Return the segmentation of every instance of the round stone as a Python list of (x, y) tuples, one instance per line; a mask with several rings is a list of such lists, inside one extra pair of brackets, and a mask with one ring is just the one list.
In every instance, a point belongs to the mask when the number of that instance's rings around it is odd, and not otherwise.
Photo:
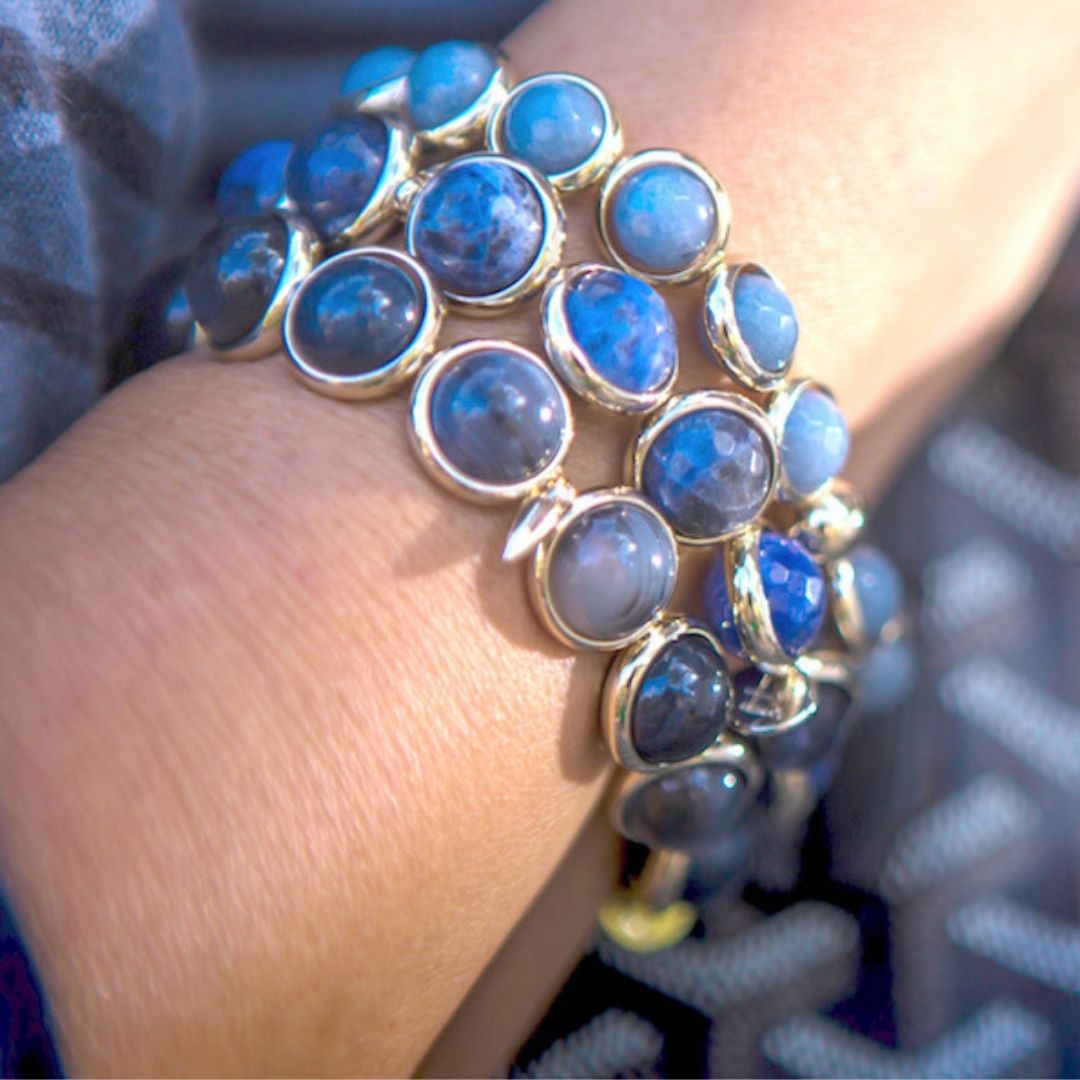
[(394, 260), (380, 255), (351, 253), (321, 265), (303, 283), (292, 300), (288, 317), (288, 346), (306, 366), (331, 376), (352, 377), (370, 374), (390, 364), (412, 344), (419, 331), (426, 309), (425, 295), (417, 279)]
[(715, 242), (717, 230), (717, 214), (713, 195), (702, 179), (686, 168), (673, 164), (659, 164), (641, 168), (626, 177), (616, 192), (611, 205), (609, 226), (614, 240), (622, 256), (645, 271), (658, 274), (674, 273), (687, 268)]
[(658, 433), (645, 455), (641, 473), (641, 486), (683, 538), (700, 539), (718, 537), (754, 520), (766, 504), (773, 478), (773, 460), (766, 437), (758, 427), (739, 412), (719, 407), (698, 409), (678, 416)]
[(724, 661), (708, 641), (697, 635), (686, 635), (667, 644), (648, 667), (633, 702), (631, 716), (631, 738), (637, 753), (644, 761), (654, 764), (681, 761), (701, 753), (716, 740), (725, 725), (731, 694), (731, 682)]
[(548, 589), (551, 602), (561, 622), (577, 637), (597, 642), (618, 642), (641, 630), (669, 602), (675, 586), (677, 553), (670, 536), (654, 513), (631, 501), (600, 504), (579, 514), (556, 540), (549, 554)]
[[(792, 659), (805, 651), (820, 631), (826, 610), (826, 587), (823, 573), (808, 551), (795, 541), (776, 533), (762, 532), (759, 543), (759, 564), (763, 587), (776, 637), (783, 651)], [(741, 658), (748, 658), (735, 625), (734, 612), (727, 584), (723, 554), (715, 558), (708, 571), (705, 583), (705, 608), (709, 622), (726, 651)]]
[(433, 129), (462, 114), (479, 98), (489, 84), (496, 69), (496, 60), (490, 49), (473, 42), (450, 40), (429, 46), (416, 57), (410, 69), (408, 79), (408, 108), (413, 121), (420, 129)]
[(265, 315), (285, 269), (289, 238), (288, 228), (278, 216), (230, 218), (212, 230), (190, 256), (184, 290), (192, 313), (214, 347), (223, 348), (238, 345), (258, 328)]
[(531, 361), (517, 353), (491, 348), (467, 354), (439, 375), (431, 394), (430, 417), (434, 439), (449, 462), (466, 477), (483, 484), (510, 485), (526, 481), (542, 473), (557, 456), (566, 438), (568, 419), (555, 379), (539, 361)]
[(564, 79), (553, 78), (523, 89), (508, 105), (503, 122), (503, 137), (508, 152), (550, 177), (577, 169), (594, 153), (604, 133), (604, 111), (596, 96), (580, 84)]
[(780, 446), (785, 477), (789, 486), (799, 495), (809, 495), (839, 473), (845, 463), (849, 447), (848, 428), (841, 412), (833, 398), (825, 392), (809, 387), (798, 394), (785, 420)]
[(473, 297), (495, 294), (521, 280), (535, 263), (544, 235), (544, 210), (537, 190), (522, 174), (507, 163), (491, 159), (478, 160), (462, 159), (437, 174), (418, 196), (410, 229), (410, 247), (447, 291)]
[(365, 114), (330, 121), (298, 142), (286, 168), (286, 191), (302, 213), (314, 224), (324, 239), (335, 239), (351, 226), (368, 204), (385, 166), (388, 149), (388, 130), (383, 121)]
[(884, 627), (902, 609), (904, 594), (903, 585), (899, 572), (891, 559), (882, 550), (867, 544), (860, 544), (849, 553), (848, 557), (854, 572), (855, 590), (861, 610), (863, 625), (867, 636), (871, 641), (876, 640)]
[(274, 209), (281, 200), (285, 185), (285, 169), (293, 147), (292, 142), (287, 140), (271, 140), (256, 144), (239, 154), (224, 170), (218, 187), (216, 204), (219, 215), (223, 217), (256, 214)]
[(569, 284), (566, 291), (565, 314), (571, 334), (597, 374), (607, 382), (628, 393), (643, 394), (655, 392), (665, 386), (672, 377), (677, 364), (677, 346), (674, 320), (666, 303), (657, 290), (640, 279), (616, 270), (597, 269), (578, 274)]
[(795, 349), (798, 338), (798, 323), (791, 301), (770, 276), (759, 271), (748, 270), (737, 274), (732, 295), (735, 320), (742, 340), (756, 363), (768, 373), (780, 374), (787, 368)]
[(386, 45), (363, 54), (350, 65), (342, 79), (341, 90), (342, 95), (350, 95), (364, 92), (389, 81), (407, 75), (417, 55), (415, 50), (395, 45)]
[(877, 644), (867, 655), (860, 666), (859, 679), (862, 706), (867, 713), (882, 713), (893, 709), (908, 696), (914, 685), (917, 669), (917, 661), (914, 648), (906, 637), (893, 642)]

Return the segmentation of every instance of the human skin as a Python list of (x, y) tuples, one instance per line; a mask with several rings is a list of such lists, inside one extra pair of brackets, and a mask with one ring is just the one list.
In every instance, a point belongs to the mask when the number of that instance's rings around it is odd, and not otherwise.
[[(610, 838), (596, 827), (536, 913), (521, 921), (596, 808), (609, 771), (594, 722), (605, 658), (571, 654), (543, 634), (527, 604), (520, 569), (498, 561), (509, 515), (458, 502), (424, 477), (406, 443), (406, 398), (350, 407), (301, 391), (279, 360), (224, 366), (199, 353), (164, 364), (120, 388), (0, 493), (0, 554), (6, 583), (0, 613), (0, 867), (44, 984), (68, 1071), (80, 1074), (409, 1074), (423, 1060), (434, 1075), (497, 1069), (584, 940), (591, 903), (610, 872)], [(521, 74), (559, 67), (594, 77), (616, 104), (632, 149), (673, 145), (699, 158), (724, 181), (736, 211), (731, 250), (773, 266), (798, 302), (803, 329), (799, 367), (832, 385), (858, 436), (851, 473), (879, 484), (926, 419), (1022, 310), (1063, 237), (1080, 176), (1080, 7), (1069, 1), (956, 0), (936, 5), (857, 0), (646, 3), (642, 0), (553, 0), (516, 32), (507, 46)], [(584, 411), (569, 471), (578, 486), (614, 482), (630, 425)], [(688, 387), (719, 378), (696, 352), (690, 289), (675, 297)], [(500, 334), (536, 346), (533, 310), (497, 324), (453, 323), (448, 337)], [(575, 257), (596, 254), (581, 205), (572, 209)], [(519, 922), (511, 952), (496, 956)]]

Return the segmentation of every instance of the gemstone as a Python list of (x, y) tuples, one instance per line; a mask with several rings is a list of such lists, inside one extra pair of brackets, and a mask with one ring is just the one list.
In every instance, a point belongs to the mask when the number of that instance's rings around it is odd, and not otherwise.
[(224, 348), (239, 344), (260, 326), (285, 269), (289, 237), (288, 229), (283, 220), (273, 215), (229, 219), (211, 230), (190, 257), (184, 290), (192, 313), (214, 347)]
[(866, 635), (872, 641), (878, 637), (884, 627), (900, 610), (903, 604), (903, 584), (897, 568), (890, 558), (882, 550), (867, 544), (860, 544), (849, 553), (848, 557), (854, 572), (854, 584), (862, 614), (862, 620)]
[(620, 253), (630, 262), (646, 271), (659, 274), (676, 272), (687, 268), (715, 242), (717, 230), (717, 214), (713, 195), (701, 178), (680, 165), (659, 164), (642, 167), (628, 176), (616, 191), (610, 210), (610, 229)]
[(768, 373), (779, 374), (785, 370), (794, 352), (798, 338), (798, 323), (792, 303), (772, 277), (759, 271), (748, 270), (737, 274), (732, 297), (736, 324), (740, 335), (755, 362)]
[(631, 721), (632, 741), (638, 754), (644, 761), (655, 764), (679, 761), (696, 755), (715, 742), (726, 722), (731, 693), (731, 682), (723, 659), (708, 641), (697, 635), (685, 635), (667, 644), (650, 664), (639, 687), (632, 706)]
[(494, 295), (525, 277), (537, 258), (544, 235), (544, 210), (537, 190), (519, 171), (503, 161), (461, 159), (437, 174), (418, 196), (410, 229), (410, 247), (447, 290), (465, 296)]
[(335, 239), (353, 224), (368, 204), (385, 166), (388, 150), (388, 130), (383, 121), (365, 114), (330, 121), (298, 142), (286, 168), (286, 191), (299, 209), (316, 227), (324, 239)]
[(344, 96), (364, 92), (391, 80), (407, 75), (417, 55), (415, 50), (394, 45), (386, 45), (363, 54), (350, 65), (342, 79), (341, 92)]
[(849, 435), (845, 420), (835, 401), (828, 393), (810, 387), (797, 394), (785, 421), (780, 446), (785, 477), (789, 486), (799, 495), (809, 495), (839, 473), (845, 463), (849, 446)]
[(362, 376), (374, 372), (394, 361), (416, 339), (426, 308), (424, 293), (416, 277), (391, 258), (374, 254), (348, 253), (322, 265), (304, 281), (290, 304), (287, 336), (289, 349), (307, 366), (327, 375), (342, 377)]
[(565, 305), (566, 316), (571, 334), (599, 377), (624, 391), (637, 394), (652, 393), (664, 387), (673, 376), (677, 363), (677, 346), (674, 319), (664, 299), (652, 286), (633, 276), (616, 270), (593, 269), (575, 276), (567, 287)]
[(473, 480), (484, 484), (512, 485), (540, 475), (559, 454), (567, 435), (568, 419), (562, 398), (552, 375), (538, 360), (526, 359), (523, 355), (493, 347), (466, 354), (439, 375), (431, 394), (430, 415), (434, 438), (443, 454), (457, 470)]
[(578, 167), (594, 153), (604, 133), (604, 111), (596, 96), (579, 83), (555, 77), (524, 88), (509, 102), (503, 122), (503, 136), (508, 152), (549, 176), (568, 172)]
[(718, 843), (741, 820), (749, 801), (749, 791), (745, 776), (731, 766), (719, 763), (703, 763), (665, 771), (639, 785), (627, 799), (623, 809), (622, 820), (626, 836), (650, 847), (692, 851)]
[(490, 49), (473, 42), (450, 40), (429, 46), (417, 56), (410, 69), (408, 80), (408, 105), (412, 120), (421, 129), (435, 128), (460, 115), (478, 99), (489, 84), (496, 69), (496, 60)]
[(186, 260), (174, 260), (155, 270), (137, 286), (129, 306), (130, 320), (124, 339), (124, 348), (119, 352), (116, 376), (121, 379), (151, 366), (160, 361), (190, 349), (194, 345), (195, 325), (184, 288)]
[(224, 170), (218, 187), (216, 205), (220, 217), (256, 214), (274, 209), (281, 200), (285, 185), (285, 169), (293, 147), (292, 142), (287, 140), (271, 140), (256, 144), (239, 154)]
[(862, 708), (869, 713), (881, 713), (893, 709), (910, 693), (915, 681), (917, 662), (914, 648), (908, 639), (902, 638), (896, 641), (876, 645), (867, 655), (860, 665), (859, 680)]
[(773, 460), (767, 438), (752, 421), (732, 409), (713, 407), (686, 412), (661, 429), (644, 456), (640, 485), (682, 537), (697, 539), (718, 537), (752, 521), (765, 506), (773, 480)]
[[(805, 651), (820, 631), (826, 610), (826, 587), (822, 571), (806, 549), (796, 541), (773, 532), (762, 532), (759, 543), (759, 564), (764, 593), (778, 643), (788, 656), (794, 657)], [(747, 658), (736, 628), (732, 604), (727, 585), (724, 557), (721, 553), (712, 562), (705, 580), (705, 607), (709, 622), (726, 651), (741, 658)]]
[(675, 584), (677, 556), (673, 541), (656, 514), (634, 502), (618, 501), (600, 504), (579, 514), (556, 539), (550, 551), (548, 587), (551, 604), (563, 624), (579, 637), (598, 642), (618, 642), (641, 630), (670, 600)]

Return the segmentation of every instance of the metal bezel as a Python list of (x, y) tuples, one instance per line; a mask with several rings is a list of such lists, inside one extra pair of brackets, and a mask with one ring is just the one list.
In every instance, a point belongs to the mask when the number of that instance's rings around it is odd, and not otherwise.
[[(573, 438), (573, 418), (571, 406), (566, 394), (541, 358), (530, 350), (510, 341), (498, 339), (472, 339), (442, 350), (428, 363), (415, 383), (411, 402), (409, 431), (412, 442), (422, 462), (432, 476), (447, 489), (472, 501), (484, 504), (515, 502), (542, 488), (561, 472), (562, 464)], [(536, 475), (513, 484), (494, 484), (478, 481), (464, 473), (453, 464), (438, 444), (431, 420), (431, 399), (438, 381), (451, 367), (469, 356), (491, 350), (512, 353), (541, 370), (549, 378), (562, 405), (565, 419), (560, 447), (551, 461)]]
[(405, 226), (405, 247), (409, 254), (419, 260), (416, 245), (417, 218), (425, 197), (444, 174), (451, 170), (471, 163), (484, 161), (498, 163), (519, 173), (534, 189), (540, 202), (544, 223), (540, 246), (531, 266), (520, 279), (493, 293), (478, 295), (464, 294), (442, 287), (442, 294), (453, 309), (469, 315), (497, 315), (537, 290), (556, 272), (561, 258), (565, 235), (564, 215), (556, 194), (543, 176), (530, 166), (505, 156), (483, 151), (462, 156), (443, 163), (432, 170), (425, 183), (409, 198)]
[(836, 405), (836, 398), (830, 389), (823, 384), (811, 378), (801, 378), (784, 384), (776, 388), (769, 400), (767, 407), (767, 414), (774, 430), (776, 444), (779, 450), (780, 473), (779, 496), (786, 503), (803, 504), (812, 500), (831, 483), (834, 478), (830, 478), (812, 492), (803, 493), (793, 488), (788, 480), (783, 463), (783, 437), (787, 421), (793, 408), (801, 395), (810, 390), (817, 392), (827, 397)]
[(842, 555), (856, 542), (866, 523), (866, 509), (862, 498), (849, 482), (840, 477), (834, 477), (808, 499), (802, 501), (799, 514), (788, 528), (788, 536), (798, 541), (818, 558), (829, 559)]
[(724, 568), (729, 597), (732, 605), (736, 632), (745, 651), (753, 663), (769, 674), (785, 674), (793, 665), (793, 660), (780, 645), (771, 618), (771, 611), (761, 575), (759, 543), (763, 531), (759, 525), (753, 525), (729, 540), (724, 551)]
[[(290, 299), (283, 324), (283, 344), (293, 372), (305, 386), (324, 395), (343, 400), (362, 400), (383, 396), (391, 392), (415, 373), (434, 350), (443, 315), (441, 298), (436, 285), (424, 267), (405, 253), (385, 247), (367, 246), (341, 252), (319, 265), (297, 288)], [(424, 309), (416, 335), (402, 352), (374, 371), (352, 375), (339, 375), (320, 370), (305, 359), (294, 341), (293, 315), (305, 289), (325, 272), (347, 263), (372, 258), (392, 264), (408, 274), (417, 286), (423, 298)]]
[(348, 115), (356, 113), (384, 116), (391, 114), (407, 120), (407, 89), (408, 71), (399, 75), (391, 77), (364, 89), (341, 95), (330, 108), (331, 115)]
[(760, 273), (769, 278), (775, 286), (787, 295), (787, 291), (776, 275), (760, 263), (743, 262), (719, 267), (706, 285), (702, 313), (702, 321), (706, 339), (710, 346), (710, 356), (714, 361), (719, 360), (729, 375), (748, 388), (759, 391), (771, 390), (783, 382), (790, 371), (794, 360), (794, 350), (782, 370), (774, 373), (763, 368), (755, 359), (742, 337), (735, 314), (734, 291), (737, 279), (744, 272)]
[(552, 364), (563, 379), (577, 394), (593, 404), (622, 413), (641, 414), (654, 410), (669, 397), (678, 375), (678, 357), (670, 375), (659, 389), (640, 393), (624, 390), (602, 376), (572, 331), (566, 308), (568, 292), (575, 281), (584, 274), (600, 271), (611, 273), (624, 272), (600, 263), (586, 262), (562, 269), (546, 286), (540, 302), (541, 319), (545, 350)]
[(508, 531), (502, 554), (503, 562), (514, 562), (528, 555), (556, 526), (578, 495), (577, 490), (561, 472), (534, 493), (526, 498), (519, 509)]
[(646, 623), (631, 632), (611, 640), (594, 639), (578, 634), (561, 619), (551, 599), (549, 576), (551, 555), (571, 524), (583, 516), (607, 505), (631, 504), (654, 517), (670, 541), (677, 566), (677, 547), (675, 537), (667, 522), (651, 502), (634, 489), (626, 487), (611, 487), (584, 492), (579, 495), (534, 550), (531, 571), (528, 576), (530, 595), (539, 618), (552, 635), (570, 647), (596, 651), (613, 651), (624, 647), (632, 642), (652, 624), (663, 617), (664, 611), (674, 592), (675, 583), (673, 578), (671, 593)]
[(671, 398), (658, 412), (649, 418), (628, 450), (627, 473), (635, 487), (641, 487), (645, 459), (651, 447), (659, 435), (676, 420), (699, 411), (719, 410), (737, 413), (755, 427), (761, 435), (770, 456), (770, 480), (764, 499), (754, 518), (719, 534), (702, 537), (686, 536), (674, 530), (679, 541), (689, 546), (706, 546), (738, 535), (753, 526), (753, 522), (769, 505), (777, 488), (781, 466), (779, 450), (773, 428), (764, 410), (744, 397), (727, 391), (699, 390)]
[(606, 95), (595, 83), (579, 75), (562, 72), (549, 72), (526, 79), (510, 90), (491, 115), (487, 130), (487, 144), (493, 152), (509, 156), (504, 130), (506, 117), (515, 101), (535, 87), (549, 83), (570, 83), (583, 89), (595, 99), (600, 107), (603, 119), (603, 130), (598, 144), (586, 159), (573, 168), (545, 176), (555, 189), (564, 193), (573, 193), (583, 190), (602, 179), (622, 153), (624, 144), (620, 126)]
[[(625, 157), (615, 165), (606, 178), (600, 192), (597, 215), (599, 235), (604, 247), (618, 266), (656, 285), (676, 285), (691, 282), (710, 272), (722, 259), (730, 230), (731, 216), (730, 202), (724, 189), (717, 179), (699, 162), (677, 151), (668, 149), (650, 149)], [(661, 273), (652, 272), (624, 257), (618, 248), (609, 219), (612, 201), (621, 184), (639, 170), (659, 165), (670, 165), (686, 169), (704, 183), (712, 197), (716, 214), (713, 240), (689, 265), (678, 270)]]
[(863, 613), (856, 586), (854, 566), (848, 557), (836, 558), (826, 569), (826, 574), (830, 599), (830, 608), (835, 626), (842, 641), (853, 651), (860, 654), (866, 652), (873, 644), (867, 633)]

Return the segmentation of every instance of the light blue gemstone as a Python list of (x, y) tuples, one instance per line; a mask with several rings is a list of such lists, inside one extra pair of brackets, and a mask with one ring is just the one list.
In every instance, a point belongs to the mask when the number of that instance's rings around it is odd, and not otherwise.
[(234, 158), (222, 174), (217, 193), (216, 206), (221, 217), (259, 214), (274, 209), (281, 199), (285, 184), (285, 168), (293, 147), (292, 142), (287, 140), (269, 140), (252, 146)]
[(898, 570), (890, 558), (878, 548), (862, 543), (853, 549), (848, 556), (854, 571), (855, 588), (862, 613), (864, 628), (870, 640), (875, 640), (889, 621), (901, 610), (903, 603), (903, 584)]
[(421, 52), (413, 63), (408, 75), (408, 106), (413, 122), (421, 129), (435, 128), (461, 114), (478, 99), (488, 85), (496, 68), (496, 58), (488, 48), (473, 42), (451, 40), (432, 45)]
[(406, 75), (409, 71), (417, 54), (415, 50), (395, 45), (386, 45), (365, 53), (352, 63), (344, 75), (341, 85), (341, 94), (348, 95), (363, 92), (388, 81)]
[(793, 305), (788, 297), (767, 274), (747, 269), (736, 277), (733, 293), (733, 303), (735, 320), (744, 343), (759, 366), (769, 373), (779, 374), (785, 371), (790, 362), (798, 340), (798, 324)]
[(644, 167), (631, 174), (620, 186), (615, 194), (610, 212), (610, 228), (619, 251), (631, 263), (653, 273), (669, 273), (685, 269), (715, 241), (717, 226), (715, 203), (709, 189), (698, 176), (677, 165), (663, 164)]
[(859, 684), (862, 708), (869, 713), (879, 713), (888, 711), (900, 704), (911, 691), (914, 685), (917, 667), (915, 651), (909, 639), (903, 638), (887, 644), (879, 644), (871, 650), (862, 663), (859, 672)]
[(846, 423), (835, 401), (827, 394), (811, 387), (798, 394), (785, 422), (781, 444), (784, 472), (789, 485), (799, 494), (808, 495), (839, 473), (845, 463), (849, 447), (849, 436)]
[(527, 89), (513, 100), (505, 116), (503, 134), (508, 152), (549, 176), (567, 172), (581, 165), (596, 149), (604, 132), (604, 112), (597, 98), (581, 85), (566, 80), (552, 79)]

